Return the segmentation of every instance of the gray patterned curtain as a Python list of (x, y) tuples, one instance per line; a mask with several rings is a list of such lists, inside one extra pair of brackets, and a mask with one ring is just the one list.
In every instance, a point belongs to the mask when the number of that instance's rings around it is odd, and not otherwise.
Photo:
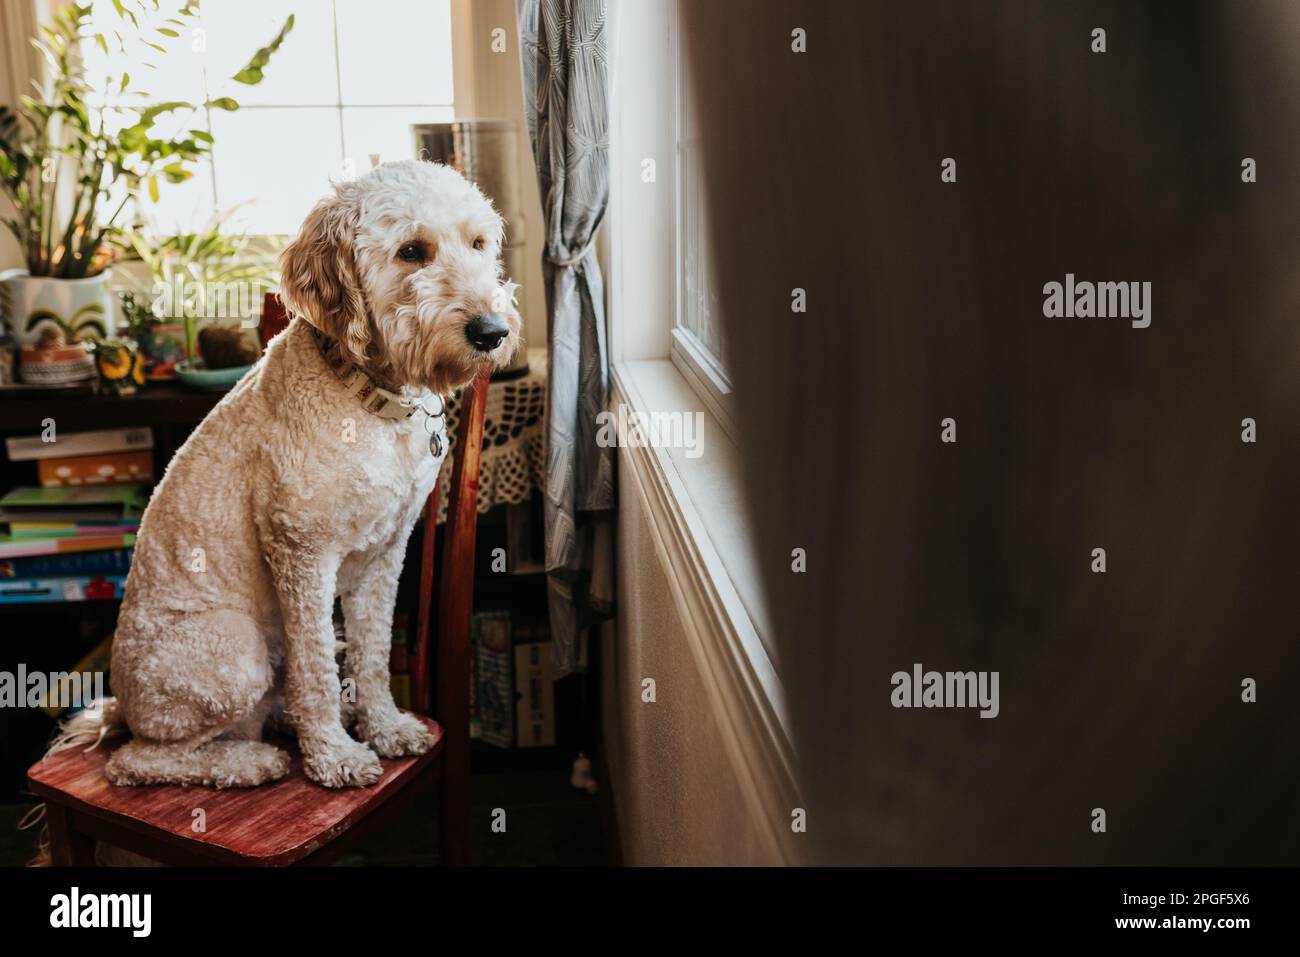
[(547, 297), (549, 348), (548, 446), (544, 512), (550, 619), (554, 648), (553, 675), (560, 677), (582, 667), (579, 636), (583, 629), (613, 613), (609, 514), (614, 504), (612, 449), (597, 444), (597, 415), (607, 407), (608, 369), (602, 280), (592, 241), (608, 200), (608, 114), (605, 0), (517, 0), (525, 113), (538, 173), (546, 236), (543, 269)]

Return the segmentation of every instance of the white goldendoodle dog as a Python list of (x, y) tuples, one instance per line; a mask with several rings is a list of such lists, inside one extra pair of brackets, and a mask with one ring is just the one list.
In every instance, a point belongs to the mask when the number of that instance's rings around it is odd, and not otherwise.
[[(390, 627), (405, 546), (447, 450), (441, 399), (472, 380), (482, 365), (506, 363), (518, 344), (520, 320), (499, 264), (504, 222), (481, 192), (450, 167), (412, 161), (386, 164), (339, 186), (315, 207), (282, 259), (281, 294), (295, 320), (271, 343), (259, 363), (203, 421), (172, 460), (143, 518), (113, 646), (111, 680), (114, 693), (97, 718), (101, 730), (125, 723), (134, 736), (111, 757), (105, 772), (115, 785), (190, 784), (224, 787), (254, 786), (287, 774), (286, 753), (261, 739), (264, 721), (280, 710), (297, 735), (307, 776), (329, 787), (369, 785), (382, 775), (378, 758), (424, 753), (433, 741), (420, 722), (396, 709), (389, 682)], [(355, 739), (344, 728), (332, 611), (338, 595), (344, 614), (344, 672), (354, 693)], [(65, 744), (88, 731), (85, 721), (65, 733)]]

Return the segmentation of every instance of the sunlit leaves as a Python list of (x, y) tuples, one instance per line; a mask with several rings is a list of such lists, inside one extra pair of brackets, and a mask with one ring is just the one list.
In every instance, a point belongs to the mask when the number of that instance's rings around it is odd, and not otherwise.
[(284, 40), (293, 27), (295, 19), (291, 13), (282, 27), (275, 37), (266, 46), (259, 49), (244, 68), (234, 75), (233, 80), (246, 85), (255, 85), (261, 82), (264, 77), (263, 71), (269, 62), (273, 54), (278, 51)]

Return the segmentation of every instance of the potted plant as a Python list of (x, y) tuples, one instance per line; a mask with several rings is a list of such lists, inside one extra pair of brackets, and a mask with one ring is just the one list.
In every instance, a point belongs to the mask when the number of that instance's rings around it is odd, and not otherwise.
[[(16, 215), (3, 221), (22, 247), (28, 268), (0, 276), (7, 287), (8, 318), (20, 343), (29, 347), (54, 336), (68, 343), (112, 334), (114, 313), (108, 287), (109, 267), (122, 243), (131, 201), (157, 200), (161, 182), (180, 183), (192, 177), (192, 163), (209, 154), (213, 137), (203, 129), (190, 129), (170, 137), (157, 130), (159, 119), (200, 109), (237, 110), (238, 102), (226, 96), (197, 105), (180, 101), (154, 102), (126, 72), (107, 78), (103, 88), (115, 93), (115, 102), (100, 109), (89, 104), (91, 92), (81, 54), (82, 44), (94, 43), (106, 52), (115, 43), (122, 54), (139, 43), (158, 56), (198, 18), (197, 0), (169, 6), (158, 0), (111, 0), (121, 29), (95, 31), (89, 4), (66, 4), (33, 42), (45, 59), (50, 74), (42, 97), (24, 97), (17, 113), (0, 107), (0, 186), (16, 208)], [(260, 82), (267, 63), (294, 24), (291, 15), (279, 32), (233, 79), (250, 86)]]
[(176, 378), (176, 366), (186, 358), (183, 345), (183, 331), (179, 327), (166, 325), (154, 315), (147, 300), (129, 288), (119, 293), (122, 314), (126, 323), (126, 335), (137, 343), (142, 360), (144, 378), (149, 381), (169, 381)]
[(200, 360), (200, 325), (210, 322), (221, 323), (236, 329), (253, 327), (265, 293), (276, 285), (280, 244), (274, 239), (233, 232), (227, 227), (234, 209), (218, 214), (196, 232), (159, 236), (144, 228), (125, 234), (130, 247), (149, 271), (150, 288), (140, 287), (122, 293), (124, 308), (149, 365), (158, 369), (185, 359), (193, 368)]

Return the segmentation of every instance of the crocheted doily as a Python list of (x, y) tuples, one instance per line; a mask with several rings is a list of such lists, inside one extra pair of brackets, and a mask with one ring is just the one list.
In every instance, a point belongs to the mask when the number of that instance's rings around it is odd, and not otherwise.
[[(523, 377), (491, 384), (488, 393), (478, 494), (477, 511), (482, 513), (499, 504), (520, 504), (528, 500), (535, 489), (541, 488), (544, 471), (544, 416), (547, 391), (547, 352), (543, 349), (531, 349), (529, 353), (529, 373)], [(451, 447), (443, 464), (440, 484), (438, 522), (445, 522), (450, 491), (459, 422), (460, 400), (459, 394), (448, 403), (447, 424)]]

